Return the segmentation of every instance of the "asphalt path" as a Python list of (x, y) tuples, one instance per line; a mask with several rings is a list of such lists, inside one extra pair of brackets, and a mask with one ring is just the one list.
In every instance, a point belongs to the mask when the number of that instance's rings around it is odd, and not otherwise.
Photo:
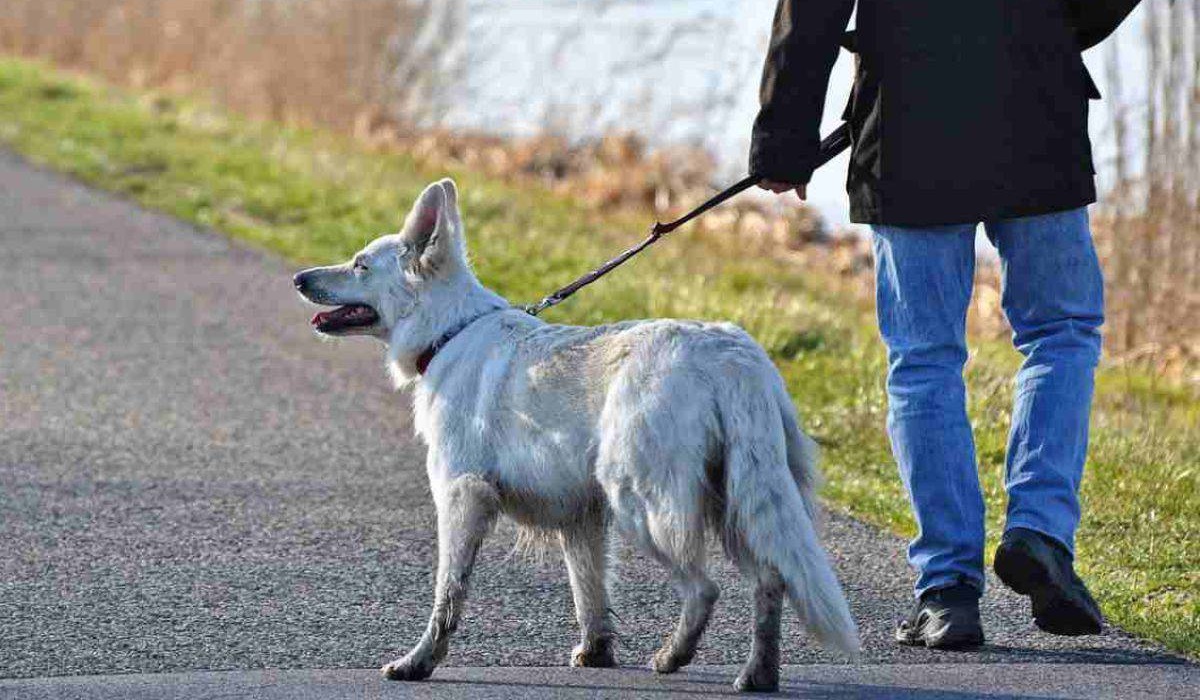
[[(432, 698), (439, 700), (592, 700), (599, 698), (695, 698), (740, 696), (729, 683), (739, 670), (733, 666), (690, 667), (673, 676), (656, 676), (647, 669), (585, 669), (526, 667), (440, 668), (428, 682), (403, 684), (383, 681), (370, 670), (264, 671), (75, 677), (0, 681), (0, 698), (8, 693), (23, 700), (161, 700), (165, 698), (253, 698), (260, 700), (401, 700)], [(1199, 675), (1193, 665), (1137, 665), (1105, 666), (1051, 663), (983, 664), (964, 663), (941, 665), (882, 664), (866, 666), (814, 664), (785, 667), (778, 697), (820, 700), (944, 700), (1052, 698), (1086, 700), (1128, 699), (1167, 700), (1194, 698)]]
[[(379, 347), (371, 341), (321, 342), (309, 331), (307, 309), (290, 288), (292, 268), (279, 259), (35, 168), (0, 150), (0, 679), (267, 669), (358, 669), (377, 666), (406, 651), (424, 627), (431, 599), (434, 516), (406, 397), (389, 388)], [(993, 584), (983, 603), (989, 646), (968, 654), (898, 648), (891, 640), (893, 624), (910, 604), (910, 580), (900, 539), (833, 513), (825, 537), (863, 636), (866, 666), (850, 667), (809, 643), (793, 617), (785, 622), (785, 660), (799, 679), (822, 668), (852, 686), (857, 668), (865, 684), (894, 682), (934, 663), (940, 683), (1016, 676), (979, 668), (1054, 669), (1079, 680), (1142, 663), (1196, 683), (1196, 668), (1118, 630), (1074, 640), (1041, 634), (1031, 625), (1026, 602)], [(446, 662), (470, 678), (473, 667), (553, 667), (564, 665), (576, 636), (565, 573), (557, 554), (535, 561), (513, 552), (514, 528), (503, 523), (482, 549), (469, 607)], [(642, 667), (674, 621), (676, 600), (658, 566), (622, 546), (613, 605), (620, 622), (622, 664)], [(713, 568), (723, 595), (695, 663), (701, 667), (739, 663), (748, 651), (751, 613), (748, 587), (723, 563)], [(0, 693), (39, 686), (0, 684)]]

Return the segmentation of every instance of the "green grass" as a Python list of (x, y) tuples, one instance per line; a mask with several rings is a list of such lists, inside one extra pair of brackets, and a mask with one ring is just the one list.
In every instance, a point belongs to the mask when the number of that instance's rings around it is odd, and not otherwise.
[[(158, 209), (281, 253), (297, 263), (339, 261), (379, 233), (395, 230), (422, 185), (447, 173), (426, 171), (404, 155), (373, 152), (347, 139), (319, 132), (244, 121), (198, 103), (173, 97), (121, 91), (28, 62), (0, 59), (0, 141), (35, 161)], [(825, 447), (826, 497), (854, 515), (907, 536), (914, 529), (884, 434), (884, 361), (868, 308), (832, 296), (818, 271), (805, 270), (741, 250), (736, 243), (682, 232), (547, 316), (557, 322), (596, 323), (632, 317), (677, 316), (732, 320), (745, 326), (772, 353), (802, 409), (807, 427)], [(1193, 656), (1200, 654), (1200, 396), (1195, 390), (1169, 385), (1144, 372), (1105, 370), (1100, 374), (1091, 455), (1083, 488), (1085, 515), (1079, 538), (1081, 568), (1115, 624)], [(482, 280), (515, 302), (533, 301), (640, 237), (649, 217), (596, 216), (570, 200), (531, 186), (514, 187), (467, 172), (452, 172), (463, 190), (463, 207), (473, 257)], [(968, 370), (982, 479), (989, 507), (989, 534), (993, 543), (1001, 525), (1004, 500), (1001, 477), (1016, 354), (1006, 345), (979, 343)]]

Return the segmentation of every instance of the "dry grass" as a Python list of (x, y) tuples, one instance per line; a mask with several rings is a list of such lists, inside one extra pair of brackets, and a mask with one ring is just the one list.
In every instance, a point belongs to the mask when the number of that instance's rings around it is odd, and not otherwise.
[(205, 93), (227, 107), (252, 117), (314, 124), (346, 131), (389, 111), (402, 96), (394, 78), (400, 48), (419, 26), (419, 10), (399, 0), (82, 0), (7, 0), (0, 16), (0, 52), (45, 59), (59, 65), (102, 75), (110, 81), (135, 87), (153, 87)]
[[(1110, 43), (1106, 59), (1112, 143), (1116, 145), (1114, 162), (1101, 165), (1112, 169), (1116, 183), (1101, 202), (1096, 223), (1097, 238), (1108, 276), (1108, 350), (1118, 362), (1150, 363), (1169, 374), (1200, 382), (1200, 37), (1200, 0), (1148, 1), (1141, 45), (1148, 54), (1149, 72), (1142, 81), (1123, 80), (1119, 44)], [(1131, 111), (1129, 104), (1145, 104), (1144, 110)]]
[[(573, 144), (562, 137), (550, 134), (532, 138), (508, 139), (492, 136), (441, 131), (407, 132), (392, 125), (383, 125), (369, 137), (372, 142), (412, 155), (425, 166), (465, 169), (511, 181), (515, 179), (532, 180), (560, 194), (569, 195), (596, 212), (630, 211), (641, 214), (650, 211), (663, 218), (677, 215), (712, 196), (715, 164), (706, 152), (688, 147), (650, 149), (636, 134), (614, 134), (589, 142)], [(816, 211), (806, 206), (779, 206), (744, 197), (710, 213), (695, 224), (703, 229), (749, 240), (751, 245), (773, 249), (796, 249), (816, 240), (825, 240), (826, 232)]]

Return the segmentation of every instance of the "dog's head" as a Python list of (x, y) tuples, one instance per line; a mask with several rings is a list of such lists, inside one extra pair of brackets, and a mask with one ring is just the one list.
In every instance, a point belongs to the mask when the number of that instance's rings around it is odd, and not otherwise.
[(330, 336), (368, 335), (387, 341), (392, 337), (393, 330), (406, 322), (429, 296), (436, 293), (438, 282), (451, 280), (467, 270), (456, 186), (449, 178), (427, 186), (412, 208), (400, 233), (379, 237), (344, 264), (304, 270), (294, 276), (294, 285), (303, 298), (318, 305), (336, 307), (316, 314), (310, 321), (317, 332)]

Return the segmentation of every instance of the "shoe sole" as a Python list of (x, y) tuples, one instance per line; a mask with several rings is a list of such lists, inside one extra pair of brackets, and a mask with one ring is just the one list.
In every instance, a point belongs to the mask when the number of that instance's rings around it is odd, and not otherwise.
[(898, 643), (904, 646), (919, 647), (924, 647), (929, 649), (953, 651), (978, 649), (984, 645), (985, 641), (981, 631), (978, 636), (968, 635), (962, 635), (951, 638), (938, 638), (931, 640), (921, 637), (913, 639), (897, 633), (896, 639)]
[(966, 650), (980, 648), (985, 642), (981, 626), (971, 630), (960, 632), (952, 636), (942, 633), (910, 635), (898, 629), (894, 637), (898, 643), (905, 646), (922, 647), (937, 650)]
[(1103, 628), (1082, 597), (1069, 593), (1070, 582), (1057, 581), (1055, 575), (1021, 545), (1017, 544), (1001, 548), (996, 554), (994, 569), (1001, 581), (1013, 591), (1030, 597), (1035, 626), (1047, 633), (1064, 636), (1078, 636), (1099, 634)]

